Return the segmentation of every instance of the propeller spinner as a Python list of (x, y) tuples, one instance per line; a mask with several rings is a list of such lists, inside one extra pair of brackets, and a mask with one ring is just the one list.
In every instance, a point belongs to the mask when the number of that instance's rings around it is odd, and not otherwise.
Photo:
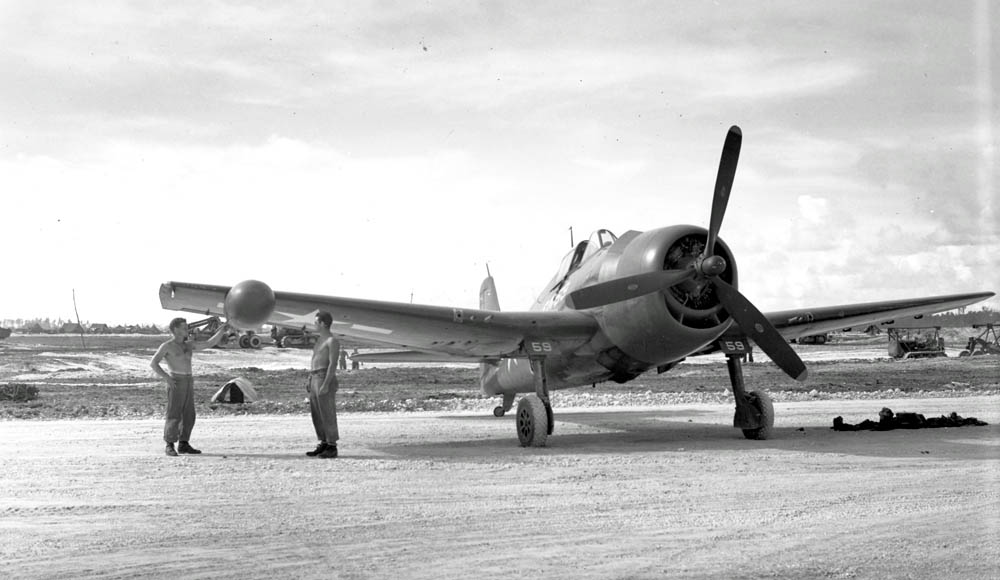
[(805, 380), (807, 373), (804, 363), (764, 315), (745, 297), (719, 276), (729, 267), (724, 258), (713, 253), (728, 203), (734, 179), (742, 141), (742, 133), (738, 126), (732, 126), (727, 134), (723, 148), (714, 192), (707, 241), (701, 256), (685, 269), (660, 271), (628, 276), (582, 288), (569, 294), (568, 303), (575, 309), (592, 308), (626, 300), (654, 292), (666, 290), (682, 282), (693, 279), (712, 285), (722, 305), (745, 333), (787, 374), (797, 380)]

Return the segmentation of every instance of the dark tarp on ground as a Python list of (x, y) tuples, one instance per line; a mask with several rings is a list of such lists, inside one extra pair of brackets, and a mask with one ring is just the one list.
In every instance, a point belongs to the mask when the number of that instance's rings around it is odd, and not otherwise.
[(897, 429), (938, 428), (945, 427), (978, 426), (984, 426), (988, 424), (973, 417), (964, 418), (953, 412), (949, 415), (928, 419), (918, 413), (905, 412), (894, 414), (892, 410), (886, 407), (879, 412), (879, 422), (867, 420), (855, 425), (844, 423), (843, 418), (839, 416), (834, 419), (832, 429), (839, 431), (847, 431), (870, 430), (883, 431)]

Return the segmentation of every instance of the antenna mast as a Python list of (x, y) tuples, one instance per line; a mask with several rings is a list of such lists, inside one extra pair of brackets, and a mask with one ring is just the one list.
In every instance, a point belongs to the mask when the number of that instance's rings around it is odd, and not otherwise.
[(77, 307), (75, 295), (75, 287), (72, 291), (73, 302), (75, 315), (76, 315), (77, 325), (80, 329), (81, 342), (83, 347), (86, 348), (86, 344), (83, 329), (80, 320)]

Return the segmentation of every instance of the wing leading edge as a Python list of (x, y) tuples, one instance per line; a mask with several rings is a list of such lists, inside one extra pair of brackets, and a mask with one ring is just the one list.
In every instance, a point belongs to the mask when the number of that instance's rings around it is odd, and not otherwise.
[[(432, 360), (429, 353), (441, 353), (448, 356), (433, 360), (486, 360), (515, 356), (527, 338), (544, 338), (569, 345), (586, 343), (599, 328), (593, 316), (579, 312), (502, 312), (463, 308), (457, 308), (283, 292), (275, 292), (275, 310), (267, 322), (275, 325), (298, 328), (312, 328), (315, 315), (320, 310), (327, 310), (334, 316), (331, 331), (335, 334), (374, 343), (421, 352), (422, 360)], [(203, 314), (224, 316), (224, 301), (230, 287), (168, 281), (160, 286), (160, 299), (162, 308)]]
[(854, 327), (862, 327), (908, 317), (913, 317), (947, 311), (981, 301), (994, 296), (993, 292), (944, 295), (940, 296), (804, 309), (798, 309), (769, 313), (765, 316), (787, 340)]

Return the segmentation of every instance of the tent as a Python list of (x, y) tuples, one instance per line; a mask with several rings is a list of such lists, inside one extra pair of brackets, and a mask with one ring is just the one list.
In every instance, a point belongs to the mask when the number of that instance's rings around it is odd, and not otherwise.
[(234, 403), (247, 403), (257, 401), (259, 398), (251, 382), (246, 379), (241, 377), (237, 377), (225, 383), (211, 398), (211, 402)]

